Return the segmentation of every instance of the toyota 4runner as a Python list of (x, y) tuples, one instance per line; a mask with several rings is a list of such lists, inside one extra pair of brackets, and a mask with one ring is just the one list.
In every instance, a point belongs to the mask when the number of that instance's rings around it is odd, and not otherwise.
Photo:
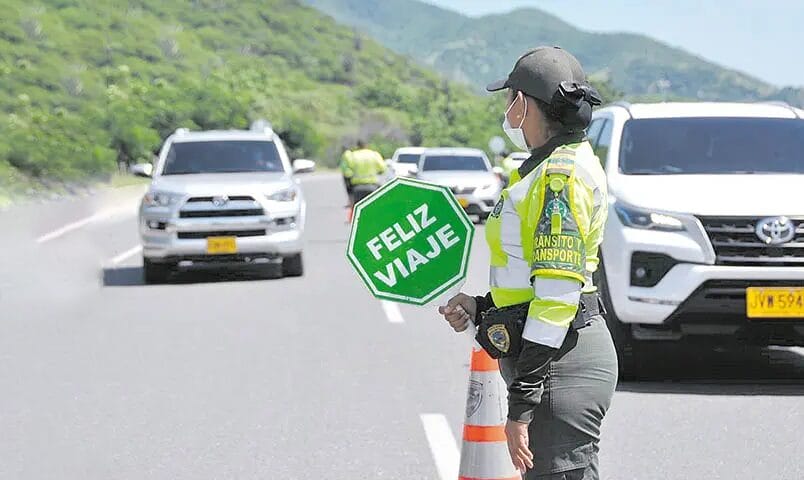
[[(143, 247), (143, 269), (145, 283), (163, 282), (172, 271), (180, 268), (249, 265), (262, 265), (275, 270), (279, 267), (284, 275), (302, 276), (302, 237), (305, 219), (305, 202), (281, 139), (263, 122), (255, 122), (250, 131), (213, 131), (195, 132), (179, 129), (165, 141), (155, 165), (145, 164), (134, 166), (134, 173), (154, 178), (140, 206), (139, 225)], [(310, 161), (300, 160), (309, 169)]]

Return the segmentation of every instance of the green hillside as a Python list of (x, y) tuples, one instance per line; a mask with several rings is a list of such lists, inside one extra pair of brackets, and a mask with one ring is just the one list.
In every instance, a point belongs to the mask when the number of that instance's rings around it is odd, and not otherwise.
[(256, 118), (267, 118), (288, 143), (294, 156), (313, 158), (334, 165), (341, 145), (362, 137), (374, 140), (387, 156), (397, 144), (485, 146), (490, 136), (498, 133), (501, 107), (499, 100), (477, 96), (467, 88), (451, 84), (324, 15), (293, 0), (40, 0), (5, 0), (0, 22), (0, 175), (0, 187), (10, 188), (28, 178), (68, 180), (107, 175), (121, 165), (150, 159), (164, 137), (180, 126), (196, 129), (245, 128)]
[(719, 66), (680, 49), (673, 48), (643, 35), (590, 33), (580, 30), (556, 17), (536, 9), (521, 9), (508, 14), (469, 17), (414, 0), (305, 0), (310, 4), (331, 15), (339, 21), (357, 27), (395, 51), (411, 56), (426, 65), (432, 66), (449, 77), (469, 83), (477, 88), (507, 73), (518, 56), (529, 47), (545, 44), (558, 44), (573, 52), (591, 75), (599, 79), (607, 79), (628, 96), (652, 99), (675, 98), (710, 100), (783, 100), (804, 106), (804, 90), (791, 88), (780, 89), (745, 74)]

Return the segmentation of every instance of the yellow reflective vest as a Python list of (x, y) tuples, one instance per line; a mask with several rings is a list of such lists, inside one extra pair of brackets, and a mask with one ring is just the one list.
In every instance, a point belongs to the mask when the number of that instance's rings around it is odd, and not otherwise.
[(591, 277), (599, 265), (598, 250), (603, 236), (608, 210), (607, 186), (604, 172), (589, 143), (583, 142), (558, 146), (545, 160), (523, 178), (513, 170), (509, 185), (503, 192), (486, 225), (486, 237), (491, 252), (490, 273), (490, 288), (494, 304), (498, 307), (530, 302), (528, 316), (523, 333), (523, 339), (556, 348), (560, 347), (577, 311), (581, 293), (596, 291)]
[(351, 160), (352, 152), (351, 150), (345, 150), (342, 155), (341, 160), (339, 166), (343, 176), (349, 180), (353, 175), (351, 164)]
[(359, 149), (351, 152), (347, 159), (349, 167), (348, 169), (351, 174), (350, 178), (353, 185), (380, 184), (379, 175), (384, 174), (387, 168), (382, 155), (375, 151), (368, 149)]

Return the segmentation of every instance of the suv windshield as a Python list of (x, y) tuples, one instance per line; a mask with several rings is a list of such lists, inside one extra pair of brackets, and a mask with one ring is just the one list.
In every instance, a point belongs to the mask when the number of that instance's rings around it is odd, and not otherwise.
[(636, 119), (625, 122), (620, 150), (620, 171), (625, 174), (733, 174), (756, 173), (804, 173), (804, 121), (792, 119), (760, 118), (674, 118), (670, 119)]
[(463, 170), (486, 171), (488, 170), (486, 162), (483, 157), (477, 156), (444, 155), (425, 156), (423, 167), (423, 171), (446, 170)]
[(169, 175), (213, 173), (260, 172), (283, 172), (284, 168), (278, 151), (274, 142), (266, 141), (205, 141), (203, 142), (181, 142), (172, 144), (167, 156), (162, 175)]
[(400, 163), (413, 164), (417, 164), (421, 156), (417, 154), (399, 154), (397, 158), (397, 162)]

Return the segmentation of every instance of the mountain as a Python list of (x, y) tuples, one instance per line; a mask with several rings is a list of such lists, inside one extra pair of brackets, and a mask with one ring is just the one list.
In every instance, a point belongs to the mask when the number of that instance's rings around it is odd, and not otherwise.
[(195, 129), (247, 128), (252, 120), (266, 117), (285, 140), (294, 156), (314, 158), (333, 166), (340, 155), (340, 147), (361, 137), (372, 141), (387, 156), (400, 144), (485, 146), (490, 136), (499, 133), (500, 100), (478, 96), (465, 86), (456, 85), (295, 0), (49, 0), (4, 0), (0, 24), (0, 171), (0, 188), (12, 188), (26, 178), (71, 180), (93, 175), (107, 175), (120, 165), (149, 160), (164, 138), (180, 126)]
[(414, 0), (304, 0), (332, 17), (365, 32), (390, 48), (435, 68), (450, 78), (466, 82), (477, 88), (506, 75), (520, 54), (531, 47), (541, 45), (561, 45), (576, 55), (592, 78), (607, 80), (628, 96), (652, 99), (671, 98), (750, 101), (763, 100), (783, 100), (804, 106), (804, 89), (788, 88), (780, 89), (746, 74), (720, 66), (678, 48), (674, 48), (643, 35), (615, 33), (597, 33), (582, 31), (554, 16), (533, 8), (521, 9), (505, 14), (469, 17)]

